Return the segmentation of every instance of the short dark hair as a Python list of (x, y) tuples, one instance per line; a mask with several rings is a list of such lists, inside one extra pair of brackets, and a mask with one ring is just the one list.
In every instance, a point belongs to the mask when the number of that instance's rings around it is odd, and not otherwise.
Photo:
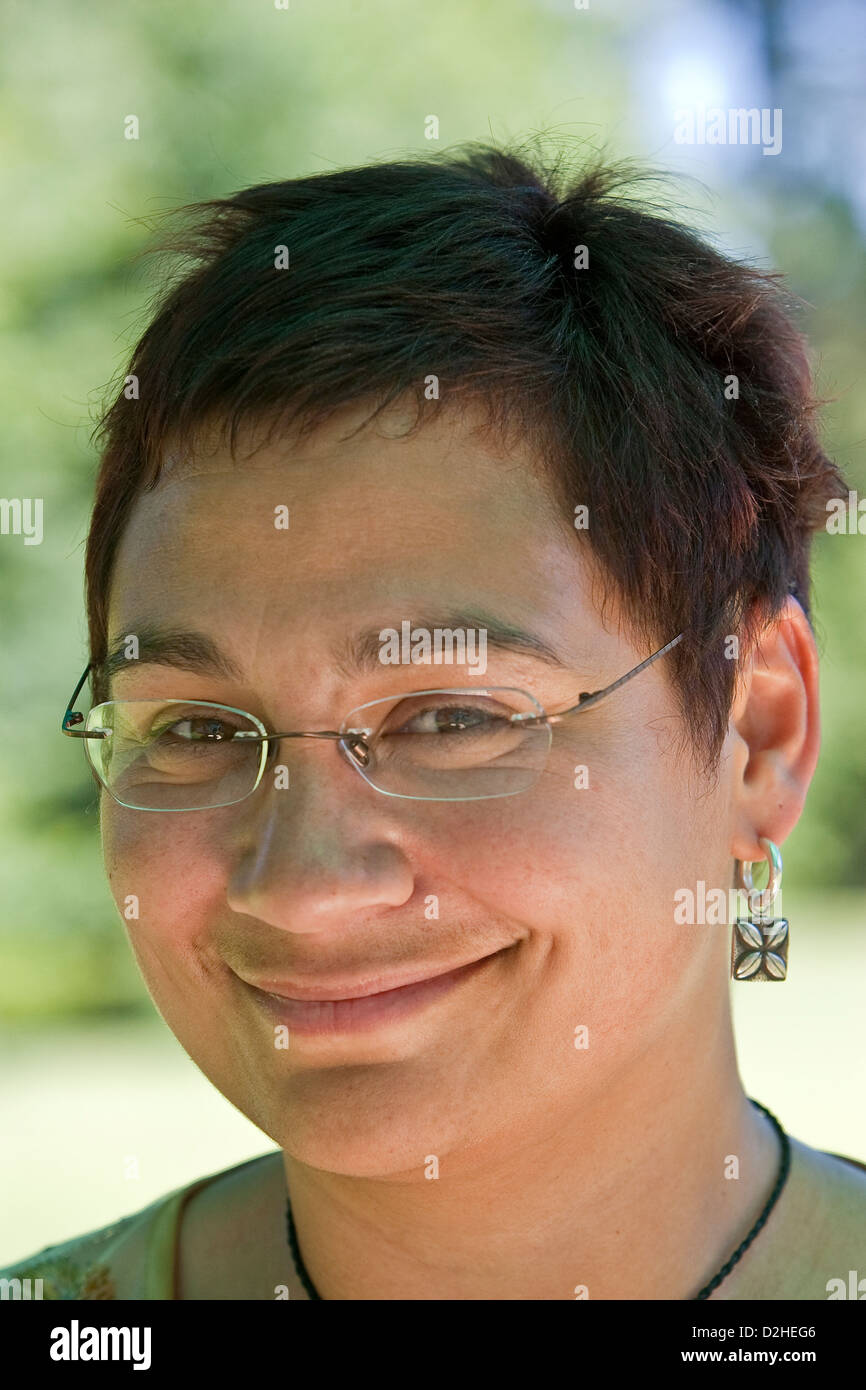
[[(474, 142), (437, 156), (409, 158), (249, 187), (229, 197), (177, 208), (181, 227), (155, 248), (182, 257), (182, 271), (165, 288), (122, 376), (138, 378), (139, 398), (120, 385), (96, 428), (102, 455), (85, 561), (91, 660), (105, 658), (109, 588), (117, 546), (137, 495), (157, 484), (168, 444), (191, 450), (204, 426), (217, 422), (235, 454), (238, 429), (254, 423), (310, 431), (341, 407), (370, 400), (372, 416), (405, 394), (417, 400), (419, 426), (443, 405), (482, 403), (492, 432), (518, 431), (542, 461), (564, 520), (618, 600), (635, 638), (650, 651), (684, 630), (687, 636), (666, 660), (691, 745), (715, 766), (725, 736), (738, 664), (725, 649), (725, 637), (739, 632), (747, 647), (793, 593), (808, 614), (811, 535), (826, 523), (828, 498), (847, 495), (847, 484), (818, 441), (806, 348), (779, 280), (722, 254), (643, 192), (659, 176), (628, 161), (610, 165), (597, 155), (573, 171), (567, 158)], [(573, 531), (574, 508), (588, 507), (588, 529)], [(430, 374), (440, 381), (439, 399), (427, 399)], [(281, 246), (288, 251), (288, 269), (277, 269)], [(97, 670), (95, 699), (108, 693)]]

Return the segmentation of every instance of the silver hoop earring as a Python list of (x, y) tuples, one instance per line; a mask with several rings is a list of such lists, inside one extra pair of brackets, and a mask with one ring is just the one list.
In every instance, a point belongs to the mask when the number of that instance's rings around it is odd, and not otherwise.
[(782, 874), (782, 857), (777, 845), (765, 837), (757, 837), (766, 854), (769, 874), (767, 884), (763, 890), (753, 888), (752, 869), (754, 861), (737, 861), (737, 887), (749, 895), (749, 915), (748, 919), (737, 918), (732, 935), (731, 978), (738, 981), (780, 981), (786, 979), (789, 938), (789, 924), (786, 918), (772, 916), (773, 904), (781, 886)]

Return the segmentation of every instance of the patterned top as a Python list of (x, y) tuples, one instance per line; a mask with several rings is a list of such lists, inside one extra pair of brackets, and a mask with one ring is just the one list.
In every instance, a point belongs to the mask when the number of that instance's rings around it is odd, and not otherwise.
[[(259, 1161), (263, 1155), (188, 1184), (159, 1199), (141, 1211), (98, 1230), (46, 1248), (32, 1256), (0, 1270), (0, 1280), (21, 1280), (21, 1288), (12, 1291), (3, 1283), (0, 1297), (42, 1298), (46, 1300), (174, 1300), (176, 1296), (176, 1262), (179, 1230), (184, 1204), (192, 1194), (225, 1175)], [(866, 1163), (833, 1153), (833, 1157), (866, 1171)], [(42, 1280), (41, 1293), (34, 1280)]]

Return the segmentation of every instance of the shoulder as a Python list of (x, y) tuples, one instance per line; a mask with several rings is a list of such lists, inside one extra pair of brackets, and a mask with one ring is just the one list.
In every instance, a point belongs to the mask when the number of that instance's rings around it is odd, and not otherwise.
[(140, 1266), (148, 1245), (148, 1236), (160, 1208), (169, 1198), (163, 1198), (142, 1211), (123, 1218), (110, 1225), (45, 1248), (0, 1270), (3, 1296), (9, 1298), (60, 1300), (107, 1300), (142, 1296), (135, 1291), (135, 1281), (128, 1288), (128, 1262), (131, 1254)]
[(176, 1297), (180, 1300), (201, 1300), (274, 1299), (276, 1289), (286, 1287), (291, 1300), (306, 1296), (288, 1260), (285, 1225), (286, 1181), (282, 1151), (276, 1150), (217, 1176), (213, 1182), (196, 1192), (186, 1205), (178, 1236)]
[(866, 1164), (861, 1160), (816, 1149), (790, 1136), (791, 1166), (788, 1181), (764, 1233), (769, 1240), (757, 1239), (752, 1260), (747, 1255), (723, 1296), (737, 1298), (815, 1300), (843, 1298), (866, 1298)]
[(826, 1218), (849, 1218), (856, 1223), (866, 1220), (866, 1162), (853, 1157), (815, 1149), (797, 1140), (792, 1139), (792, 1153), (796, 1154), (802, 1178), (810, 1184), (818, 1201), (818, 1213)]
[(0, 1269), (0, 1297), (16, 1299), (85, 1300), (172, 1299), (178, 1228), (182, 1211), (189, 1198), (209, 1184), (235, 1171), (232, 1167), (191, 1182), (159, 1198), (146, 1207), (111, 1224), (41, 1250)]
[(810, 1206), (804, 1216), (813, 1235), (816, 1255), (825, 1262), (825, 1282), (844, 1274), (846, 1280), (851, 1267), (862, 1266), (862, 1274), (866, 1279), (866, 1163), (852, 1157), (818, 1150), (793, 1140), (799, 1158), (802, 1191)]

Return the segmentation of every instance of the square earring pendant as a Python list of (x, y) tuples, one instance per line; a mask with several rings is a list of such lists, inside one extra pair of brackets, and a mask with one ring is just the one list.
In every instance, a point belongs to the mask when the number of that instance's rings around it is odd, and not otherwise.
[(731, 978), (738, 981), (780, 981), (786, 979), (789, 938), (789, 922), (784, 918), (762, 920), (736, 919), (732, 936)]

